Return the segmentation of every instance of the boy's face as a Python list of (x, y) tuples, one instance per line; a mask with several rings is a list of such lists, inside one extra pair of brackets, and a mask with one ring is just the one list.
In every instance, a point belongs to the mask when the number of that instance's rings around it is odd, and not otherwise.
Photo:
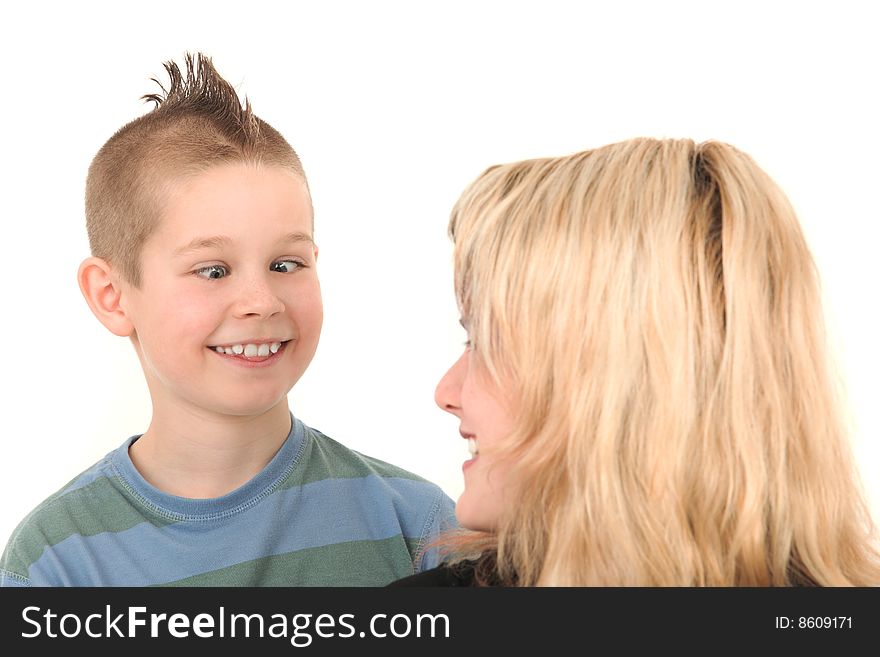
[(324, 313), (316, 267), (317, 249), (312, 240), (311, 202), (303, 179), (281, 167), (234, 164), (215, 167), (175, 187), (156, 230), (141, 250), (141, 288), (127, 287), (121, 303), (134, 326), (133, 339), (143, 367), (156, 412), (182, 410), (240, 416), (260, 415), (286, 399), (286, 394), (306, 370), (317, 348)]

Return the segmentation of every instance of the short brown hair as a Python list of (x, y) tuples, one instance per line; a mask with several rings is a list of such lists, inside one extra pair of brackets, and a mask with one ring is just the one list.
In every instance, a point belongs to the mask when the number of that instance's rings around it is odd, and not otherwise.
[(153, 110), (123, 126), (104, 144), (91, 163), (87, 177), (85, 206), (87, 229), (92, 254), (111, 262), (132, 285), (140, 286), (139, 256), (144, 243), (154, 230), (172, 177), (176, 180), (195, 175), (213, 166), (236, 162), (276, 165), (291, 169), (305, 180), (304, 170), (295, 151), (279, 132), (254, 114), (248, 99), (242, 104), (235, 89), (218, 74), (210, 58), (200, 53), (193, 55), (188, 53), (185, 58), (186, 70), (185, 76), (172, 60), (163, 64), (171, 81), (167, 89), (157, 80), (161, 93), (147, 94), (142, 99), (156, 103)]

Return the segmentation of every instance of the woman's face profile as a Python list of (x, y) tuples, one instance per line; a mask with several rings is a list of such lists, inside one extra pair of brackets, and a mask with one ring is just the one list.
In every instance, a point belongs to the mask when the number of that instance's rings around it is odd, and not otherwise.
[(496, 455), (498, 446), (510, 433), (513, 427), (513, 415), (508, 401), (479, 364), (479, 357), (469, 346), (441, 379), (435, 391), (435, 401), (441, 409), (454, 415), (460, 420), (460, 435), (467, 440), (471, 456), (463, 465), (465, 488), (456, 505), (456, 518), (464, 528), (490, 532), (495, 529), (503, 507), (505, 482), (508, 468)]

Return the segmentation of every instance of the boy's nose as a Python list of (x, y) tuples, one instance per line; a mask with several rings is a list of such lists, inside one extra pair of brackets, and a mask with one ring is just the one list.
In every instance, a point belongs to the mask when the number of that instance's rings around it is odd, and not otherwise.
[(254, 277), (241, 286), (236, 301), (235, 314), (240, 317), (251, 316), (268, 317), (284, 311), (285, 307), (283, 302), (274, 291), (269, 281), (261, 277)]
[(460, 416), (461, 406), (460, 396), (465, 368), (465, 361), (467, 354), (465, 351), (459, 358), (449, 369), (439, 381), (435, 390), (435, 403), (444, 411)]

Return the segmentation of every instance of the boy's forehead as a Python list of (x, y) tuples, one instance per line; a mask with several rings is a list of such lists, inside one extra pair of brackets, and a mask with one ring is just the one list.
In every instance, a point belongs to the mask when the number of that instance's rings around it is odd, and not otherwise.
[(171, 243), (175, 252), (191, 251), (199, 248), (228, 247), (256, 236), (275, 242), (313, 242), (312, 204), (307, 184), (297, 173), (281, 167), (233, 164), (214, 167), (198, 174), (171, 182), (166, 189), (165, 201), (159, 214), (157, 232), (163, 235), (163, 242)]
[(169, 171), (159, 174), (157, 185), (162, 191), (166, 205), (198, 206), (227, 204), (231, 196), (243, 198), (242, 193), (249, 190), (258, 197), (268, 194), (272, 197), (281, 197), (301, 203), (311, 208), (311, 200), (309, 188), (302, 175), (286, 167), (239, 162), (234, 162), (214, 166), (188, 173)]

